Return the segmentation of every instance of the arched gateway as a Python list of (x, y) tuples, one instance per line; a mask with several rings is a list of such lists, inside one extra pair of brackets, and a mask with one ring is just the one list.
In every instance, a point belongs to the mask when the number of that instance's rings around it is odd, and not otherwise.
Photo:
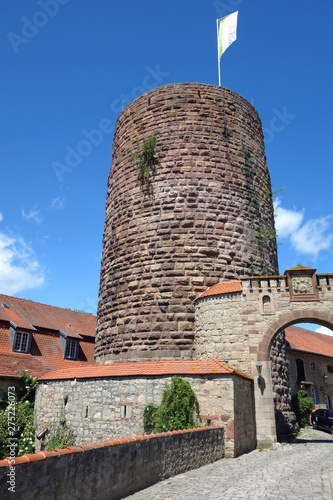
[(333, 328), (333, 274), (317, 274), (315, 269), (300, 266), (286, 271), (283, 276), (260, 276), (217, 283), (196, 299), (196, 332), (194, 358), (199, 359), (218, 359), (231, 367), (252, 375), (254, 379), (254, 394), (256, 410), (257, 439), (260, 446), (268, 447), (276, 441), (275, 419), (270, 361), (271, 346), (278, 334), (288, 326), (301, 322), (312, 322)]

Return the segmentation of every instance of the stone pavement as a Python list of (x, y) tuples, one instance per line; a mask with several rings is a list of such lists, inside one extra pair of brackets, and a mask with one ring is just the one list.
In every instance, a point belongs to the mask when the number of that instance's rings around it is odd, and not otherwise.
[(126, 498), (128, 500), (222, 500), (254, 499), (277, 500), (295, 499), (308, 500), (320, 499), (333, 500), (333, 440), (331, 434), (308, 428), (302, 430), (295, 443), (278, 445), (274, 450), (261, 451), (257, 450), (234, 459), (224, 459), (202, 467), (165, 480)]

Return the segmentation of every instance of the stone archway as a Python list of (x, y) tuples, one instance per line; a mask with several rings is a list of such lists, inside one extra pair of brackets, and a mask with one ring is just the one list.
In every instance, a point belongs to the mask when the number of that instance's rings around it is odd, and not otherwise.
[[(256, 412), (257, 442), (263, 447), (271, 447), (276, 440), (275, 417), (270, 364), (270, 349), (274, 339), (285, 327), (301, 322), (316, 323), (333, 328), (333, 274), (317, 274), (315, 269), (300, 266), (288, 270), (281, 276), (246, 277), (237, 281), (223, 282), (210, 288), (196, 300), (196, 329), (194, 359), (218, 359), (232, 368), (238, 369), (253, 377)], [(261, 373), (257, 372), (260, 366)]]
[(323, 314), (322, 308), (316, 308), (310, 309), (306, 308), (294, 311), (283, 314), (275, 321), (270, 325), (258, 347), (258, 354), (257, 361), (262, 364), (263, 379), (266, 386), (264, 391), (261, 391), (259, 387), (255, 389), (256, 412), (257, 430), (257, 440), (264, 446), (269, 446), (271, 440), (273, 444), (276, 440), (276, 421), (271, 368), (271, 349), (274, 339), (289, 326), (299, 323), (313, 323), (333, 329), (333, 314)]

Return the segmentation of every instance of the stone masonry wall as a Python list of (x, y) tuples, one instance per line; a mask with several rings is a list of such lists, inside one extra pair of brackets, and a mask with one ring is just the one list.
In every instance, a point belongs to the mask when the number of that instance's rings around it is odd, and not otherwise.
[[(154, 436), (139, 436), (135, 438), (112, 441), (51, 452), (43, 452), (18, 458), (12, 466), (14, 473), (10, 470), (6, 460), (0, 461), (0, 488), (2, 500), (17, 498), (28, 500), (56, 500), (60, 499), (101, 500), (118, 500), (169, 477), (215, 461), (224, 457), (223, 436), (223, 428), (207, 428), (164, 433)], [(13, 477), (13, 486), (7, 483)], [(14, 492), (7, 489), (14, 486)]]
[[(103, 245), (95, 355), (96, 362), (119, 360), (145, 360), (153, 358), (191, 358), (194, 333), (194, 298), (209, 286), (221, 280), (248, 274), (277, 273), (277, 256), (269, 171), (266, 164), (260, 118), (251, 104), (234, 92), (217, 86), (195, 83), (169, 84), (150, 91), (133, 101), (121, 114), (117, 123), (114, 137), (112, 167), (109, 175)], [(150, 176), (150, 188), (142, 185), (130, 153), (145, 137), (156, 136), (156, 165)]]
[(291, 405), (291, 393), (289, 373), (289, 362), (287, 358), (287, 350), (285, 336), (285, 332), (281, 331), (275, 338), (272, 343), (270, 356), (272, 380), (273, 394), (275, 413), (277, 439), (280, 441), (289, 439), (296, 434), (296, 416), (292, 410)]
[(289, 379), (289, 363), (287, 359), (287, 351), (284, 331), (281, 331), (275, 338), (272, 344), (271, 351), (271, 366), (273, 390), (275, 409), (281, 411), (289, 411), (291, 408), (291, 395)]
[[(255, 415), (253, 410), (254, 406), (253, 381), (239, 377), (235, 377), (234, 382), (234, 392), (235, 396), (234, 401), (234, 420), (236, 423), (234, 431), (234, 444), (235, 442), (234, 457), (253, 450), (256, 445), (256, 432)], [(230, 427), (228, 430), (229, 436), (231, 432)]]
[[(157, 405), (161, 403), (163, 387), (171, 382), (172, 377), (163, 377), (131, 377), (96, 379), (84, 379), (41, 382), (37, 389), (35, 406), (36, 410), (36, 417), (37, 433), (45, 428), (49, 429), (49, 435), (60, 425), (60, 421), (65, 419), (67, 425), (74, 433), (77, 445), (140, 434), (144, 433), (143, 424), (143, 412), (146, 405), (150, 403)], [(240, 410), (235, 421), (235, 380), (242, 377), (230, 375), (218, 376), (205, 376), (186, 376), (182, 377), (190, 383), (198, 398), (200, 409), (200, 413), (204, 422), (224, 427), (226, 432), (226, 456), (234, 456), (235, 432), (238, 432), (239, 450), (255, 448), (255, 429), (249, 434), (243, 434), (242, 426), (246, 427), (248, 433), (250, 426), (243, 419), (244, 411)], [(242, 385), (243, 390), (251, 392), (251, 381), (245, 378)], [(254, 416), (254, 405), (247, 404), (247, 414)], [(36, 450), (40, 449), (41, 443), (36, 440)]]

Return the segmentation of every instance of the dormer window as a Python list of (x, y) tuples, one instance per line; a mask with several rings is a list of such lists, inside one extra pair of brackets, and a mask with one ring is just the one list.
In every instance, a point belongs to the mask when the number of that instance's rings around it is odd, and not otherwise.
[(76, 360), (77, 359), (78, 343), (77, 341), (66, 339), (65, 358), (66, 359)]
[(29, 333), (20, 332), (16, 332), (15, 340), (14, 345), (14, 351), (17, 352), (22, 352), (26, 353), (27, 352), (28, 342)]
[(18, 331), (12, 326), (10, 326), (10, 336), (12, 352), (19, 353), (29, 354), (30, 350), (32, 334), (28, 332)]
[[(60, 342), (63, 354), (64, 359), (67, 360), (74, 360), (74, 361), (78, 360), (79, 354), (79, 341), (77, 340), (73, 340), (73, 336), (72, 338), (67, 334), (64, 331), (60, 330)], [(79, 338), (83, 338), (81, 337), (78, 335)]]

